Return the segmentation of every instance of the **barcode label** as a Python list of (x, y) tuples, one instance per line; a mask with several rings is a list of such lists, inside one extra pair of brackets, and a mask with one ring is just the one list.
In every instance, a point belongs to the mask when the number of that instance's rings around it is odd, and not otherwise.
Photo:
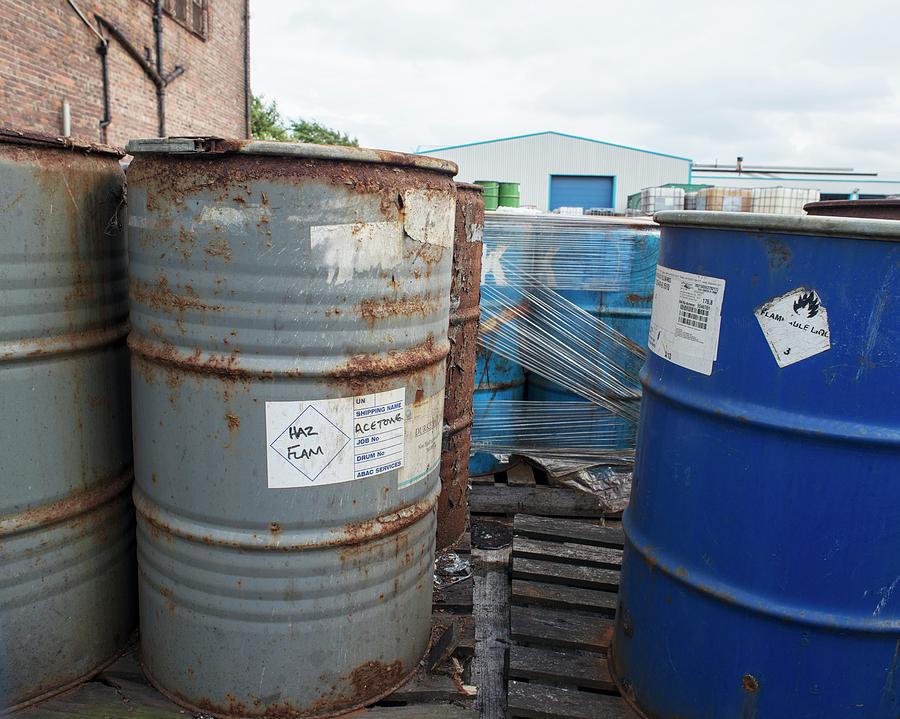
[(706, 331), (709, 317), (709, 308), (701, 305), (696, 305), (679, 300), (679, 308), (678, 323), (685, 326)]
[(666, 360), (690, 370), (710, 375), (717, 357), (722, 304), (725, 286), (724, 279), (685, 272), (658, 265), (656, 276), (656, 290), (654, 296), (648, 345), (651, 351)]

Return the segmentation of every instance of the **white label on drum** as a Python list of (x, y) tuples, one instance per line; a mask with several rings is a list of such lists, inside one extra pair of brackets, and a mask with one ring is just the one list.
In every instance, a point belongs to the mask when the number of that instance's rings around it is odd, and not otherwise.
[(398, 476), (398, 487), (402, 489), (424, 479), (440, 464), (442, 446), (444, 394), (440, 392), (407, 407), (406, 438), (406, 450), (405, 463)]
[(657, 267), (648, 344), (650, 350), (659, 356), (678, 365), (709, 376), (717, 355), (725, 279), (678, 271), (659, 265)]
[(830, 349), (831, 345), (827, 311), (815, 289), (801, 287), (773, 299), (756, 309), (754, 314), (779, 367), (785, 367)]
[(328, 400), (266, 402), (267, 468), (268, 488), (306, 487), (364, 479), (403, 468), (406, 439), (406, 425), (405, 388), (389, 391)]
[(423, 243), (436, 245), (451, 249), (453, 245), (456, 201), (455, 196), (447, 192), (421, 189), (407, 189), (402, 192), (403, 214), (403, 230), (413, 240)]
[(403, 230), (400, 222), (373, 222), (314, 226), (310, 227), (310, 245), (313, 261), (324, 267), (327, 283), (339, 285), (351, 281), (356, 273), (365, 273), (377, 268), (389, 271), (403, 264)]

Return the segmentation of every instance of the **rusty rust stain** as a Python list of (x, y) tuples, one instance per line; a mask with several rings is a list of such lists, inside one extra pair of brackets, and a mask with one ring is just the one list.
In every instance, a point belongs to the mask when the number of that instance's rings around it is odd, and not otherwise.
[[(266, 529), (265, 535), (252, 535), (258, 538), (258, 544), (224, 539), (211, 535), (198, 535), (170, 525), (160, 517), (159, 513), (152, 505), (138, 508), (138, 512), (150, 525), (151, 534), (158, 539), (164, 533), (169, 543), (176, 536), (213, 546), (245, 547), (250, 546), (260, 546), (272, 551), (294, 552), (325, 547), (352, 547), (344, 552), (346, 558), (355, 557), (361, 551), (371, 551), (373, 541), (397, 533), (421, 520), (434, 507), (434, 500), (424, 500), (403, 508), (399, 511), (370, 520), (352, 523), (334, 531), (339, 533), (332, 538), (320, 540), (314, 545), (279, 541), (284, 529), (278, 521), (271, 522)], [(408, 536), (400, 535), (400, 544), (408, 542)]]
[(404, 296), (397, 298), (384, 297), (376, 299), (365, 299), (356, 306), (355, 312), (373, 328), (380, 321), (396, 317), (405, 317), (419, 315), (426, 316), (431, 313), (439, 312), (441, 305), (441, 298), (431, 298), (430, 292), (420, 296)]
[(125, 157), (124, 149), (103, 144), (93, 143), (77, 138), (58, 136), (32, 131), (22, 131), (6, 127), (0, 127), (0, 143), (6, 144), (41, 147), (51, 149), (77, 151), (87, 154), (106, 155), (115, 158)]
[(389, 664), (377, 661), (368, 662), (356, 668), (350, 675), (350, 682), (354, 688), (354, 692), (348, 703), (353, 705), (392, 689), (402, 680), (404, 672), (402, 664), (399, 660)]
[(451, 310), (448, 331), (450, 347), (445, 376), (444, 431), (440, 469), (441, 491), (438, 501), (436, 548), (440, 551), (454, 544), (465, 531), (468, 496), (468, 459), (471, 443), (472, 403), (475, 373), (482, 252), (482, 243), (477, 240), (484, 223), (484, 210), (481, 186), (457, 183), (457, 201), (454, 231), (453, 270), (451, 285)]
[[(183, 372), (204, 373), (217, 375), (226, 380), (245, 381), (252, 374), (239, 368), (239, 351), (235, 348), (228, 354), (218, 354), (202, 357), (200, 348), (196, 348), (189, 354), (181, 352), (170, 342), (155, 343), (133, 333), (128, 337), (128, 345), (133, 354), (133, 364), (150, 384), (155, 380), (153, 363), (175, 368)], [(265, 377), (265, 372), (259, 375)]]
[(232, 250), (230, 244), (226, 238), (222, 237), (210, 239), (204, 248), (204, 253), (211, 257), (221, 257), (226, 262), (232, 261)]
[(156, 284), (152, 285), (144, 280), (133, 280), (130, 287), (132, 295), (137, 302), (158, 310), (183, 312), (187, 310), (192, 310), (204, 312), (222, 312), (223, 306), (205, 303), (195, 297), (176, 294), (170, 287), (168, 278), (162, 275), (157, 278)]
[(67, 496), (58, 501), (29, 509), (9, 516), (0, 520), (0, 536), (67, 521), (73, 522), (80, 521), (83, 516), (114, 500), (131, 486), (133, 476), (129, 473), (109, 478), (89, 490)]
[(173, 612), (176, 610), (176, 604), (173, 598), (173, 590), (170, 588), (160, 584), (159, 591), (160, 595), (164, 598), (168, 611)]
[(240, 426), (240, 417), (233, 412), (230, 411), (225, 413), (225, 417), (228, 428), (230, 432), (238, 430)]
[(340, 365), (326, 373), (326, 377), (342, 380), (365, 380), (374, 377), (382, 377), (406, 373), (441, 362), (449, 351), (449, 342), (438, 342), (433, 334), (429, 334), (425, 341), (402, 351), (389, 351), (386, 355), (354, 355)]
[(642, 304), (652, 302), (653, 298), (653, 292), (646, 294), (631, 293), (626, 296), (627, 303), (635, 304)]
[[(399, 209), (398, 196), (413, 183), (424, 191), (447, 194), (454, 192), (452, 180), (448, 174), (439, 170), (391, 166), (409, 162), (405, 156), (394, 153), (387, 153), (386, 164), (325, 159), (247, 154), (227, 154), (241, 145), (240, 141), (218, 141), (221, 147), (230, 147), (214, 158), (206, 157), (145, 154), (136, 157), (129, 169), (129, 179), (135, 185), (145, 186), (150, 194), (156, 194), (166, 202), (182, 206), (185, 197), (200, 190), (210, 193), (221, 202), (230, 203), (239, 187), (256, 182), (295, 184), (308, 182), (331, 186), (334, 191), (344, 194), (364, 193), (380, 196), (381, 210), (386, 219), (397, 220)], [(262, 192), (261, 199), (263, 205), (270, 205), (270, 196)]]
[(179, 252), (184, 260), (188, 260), (193, 253), (195, 240), (193, 233), (188, 231), (182, 226), (179, 230), (178, 237)]
[(774, 271), (789, 266), (792, 258), (792, 251), (788, 245), (784, 242), (773, 238), (774, 239), (767, 239), (765, 243), (769, 261), (770, 269)]

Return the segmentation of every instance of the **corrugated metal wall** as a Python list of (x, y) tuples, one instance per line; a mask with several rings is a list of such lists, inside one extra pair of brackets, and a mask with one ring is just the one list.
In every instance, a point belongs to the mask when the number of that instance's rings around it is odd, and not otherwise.
[(461, 169), (457, 179), (469, 182), (482, 179), (520, 182), (521, 205), (533, 205), (544, 210), (548, 209), (550, 175), (610, 175), (616, 177), (614, 190), (616, 211), (625, 212), (628, 195), (647, 187), (672, 182), (685, 183), (689, 181), (691, 160), (652, 153), (554, 133), (539, 134), (441, 150), (422, 150), (423, 154), (449, 159), (457, 163)]

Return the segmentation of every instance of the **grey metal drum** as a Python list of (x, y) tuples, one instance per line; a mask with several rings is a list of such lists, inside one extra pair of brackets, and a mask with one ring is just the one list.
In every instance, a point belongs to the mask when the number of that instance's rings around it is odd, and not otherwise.
[(127, 287), (124, 236), (124, 178), (114, 149), (0, 129), (0, 396), (4, 422), (0, 438), (0, 710), (25, 705), (83, 681), (113, 659), (128, 641), (136, 619), (134, 516), (131, 501), (131, 450), (127, 334)]
[(438, 493), (455, 198), (452, 162), (355, 148), (193, 139), (130, 142), (135, 158), (129, 170), (133, 377), (142, 661), (151, 682), (182, 705), (219, 716), (328, 716), (370, 703), (392, 691), (415, 670), (429, 642), (436, 504)]

